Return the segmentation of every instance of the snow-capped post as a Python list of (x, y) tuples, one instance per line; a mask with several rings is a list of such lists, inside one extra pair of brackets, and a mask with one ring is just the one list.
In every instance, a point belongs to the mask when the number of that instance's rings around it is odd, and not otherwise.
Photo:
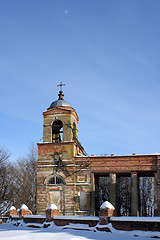
[(51, 204), (47, 207), (46, 212), (46, 221), (48, 222), (52, 221), (53, 216), (59, 216), (60, 214), (60, 213), (57, 206), (55, 204)]
[(99, 215), (99, 223), (100, 225), (104, 225), (108, 224), (108, 221), (111, 216), (115, 216), (115, 209), (114, 207), (110, 202), (106, 201), (100, 206)]
[(25, 204), (22, 204), (22, 205), (19, 212), (20, 219), (23, 219), (21, 218), (25, 215), (32, 215), (32, 213)]
[(18, 213), (15, 207), (13, 206), (12, 205), (9, 211), (9, 217), (11, 217), (15, 215), (18, 215)]

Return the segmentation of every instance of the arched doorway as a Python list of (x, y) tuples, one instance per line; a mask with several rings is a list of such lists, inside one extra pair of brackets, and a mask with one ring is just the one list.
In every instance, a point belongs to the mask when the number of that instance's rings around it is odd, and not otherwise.
[(55, 204), (58, 208), (61, 214), (64, 215), (65, 213), (65, 199), (64, 192), (65, 180), (59, 175), (55, 175), (57, 174), (50, 176), (47, 180), (48, 203), (48, 205), (53, 204)]

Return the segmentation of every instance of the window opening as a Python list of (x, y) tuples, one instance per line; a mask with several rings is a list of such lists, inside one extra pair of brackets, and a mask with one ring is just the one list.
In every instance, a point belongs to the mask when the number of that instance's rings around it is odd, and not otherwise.
[(62, 177), (58, 176), (53, 176), (49, 181), (48, 183), (51, 184), (65, 184), (64, 179)]

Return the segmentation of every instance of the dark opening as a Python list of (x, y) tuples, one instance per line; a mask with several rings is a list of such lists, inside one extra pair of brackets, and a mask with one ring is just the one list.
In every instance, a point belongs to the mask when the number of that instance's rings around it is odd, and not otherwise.
[(152, 176), (140, 176), (139, 179), (139, 212), (140, 216), (145, 216), (150, 217), (154, 216), (154, 177)]
[(118, 176), (117, 179), (117, 215), (122, 216), (127, 216), (131, 215), (131, 176), (127, 176), (123, 175), (125, 176)]
[(62, 142), (63, 140), (63, 125), (62, 121), (58, 120), (57, 120), (53, 123), (52, 128), (52, 142), (55, 143)]
[(73, 126), (73, 140), (76, 139), (76, 125), (74, 121)]
[(109, 175), (103, 176), (101, 176), (95, 175), (95, 214), (98, 215), (98, 212), (102, 203), (105, 201), (109, 201), (110, 189), (110, 179)]

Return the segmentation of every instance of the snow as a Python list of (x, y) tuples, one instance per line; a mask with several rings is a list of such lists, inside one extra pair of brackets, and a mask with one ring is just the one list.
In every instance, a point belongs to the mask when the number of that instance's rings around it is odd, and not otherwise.
[(13, 206), (11, 206), (10, 211), (12, 210), (16, 210), (17, 209)]
[(110, 202), (106, 201), (104, 202), (103, 203), (100, 207), (100, 209), (106, 209), (104, 208), (114, 209), (112, 210), (116, 209), (114, 207)]
[(46, 215), (24, 215), (23, 218), (39, 218), (37, 219), (42, 218), (46, 218)]
[(58, 207), (54, 204), (50, 204), (47, 208), (47, 210), (52, 209), (58, 209)]
[(72, 220), (70, 219), (75, 220), (99, 220), (99, 217), (89, 216), (54, 216), (53, 219), (69, 219)]
[(19, 215), (12, 215), (12, 218), (19, 218)]
[(132, 216), (130, 217), (111, 217), (111, 220), (114, 221), (131, 221), (146, 222), (160, 222), (160, 217), (136, 217)]
[(23, 203), (20, 209), (24, 209), (28, 210), (28, 207), (24, 204)]
[(76, 224), (70, 223), (70, 224), (63, 227), (63, 229), (69, 229), (84, 230), (90, 230), (88, 231), (93, 230), (96, 228), (94, 227), (89, 227), (89, 225), (87, 224)]
[[(27, 224), (23, 224), (23, 226), (15, 226), (11, 224), (7, 223), (5, 224), (1, 224), (0, 227), (0, 240), (26, 240), (24, 239), (30, 240), (34, 239), (35, 240), (45, 240), (43, 239), (52, 240), (59, 240), (63, 239), (68, 240), (119, 240), (149, 240), (149, 238), (154, 237), (160, 237), (160, 232), (137, 231), (125, 231), (115, 230), (110, 223), (104, 227), (109, 227), (109, 229), (113, 232), (105, 232), (97, 231), (95, 227), (90, 228), (85, 225), (77, 224), (70, 224), (66, 226), (57, 226), (53, 223), (51, 223), (51, 226), (47, 228), (36, 228), (28, 227), (27, 228)], [(40, 227), (40, 223), (39, 225), (37, 223), (37, 227), (39, 226)], [(81, 229), (79, 230), (76, 229)]]

